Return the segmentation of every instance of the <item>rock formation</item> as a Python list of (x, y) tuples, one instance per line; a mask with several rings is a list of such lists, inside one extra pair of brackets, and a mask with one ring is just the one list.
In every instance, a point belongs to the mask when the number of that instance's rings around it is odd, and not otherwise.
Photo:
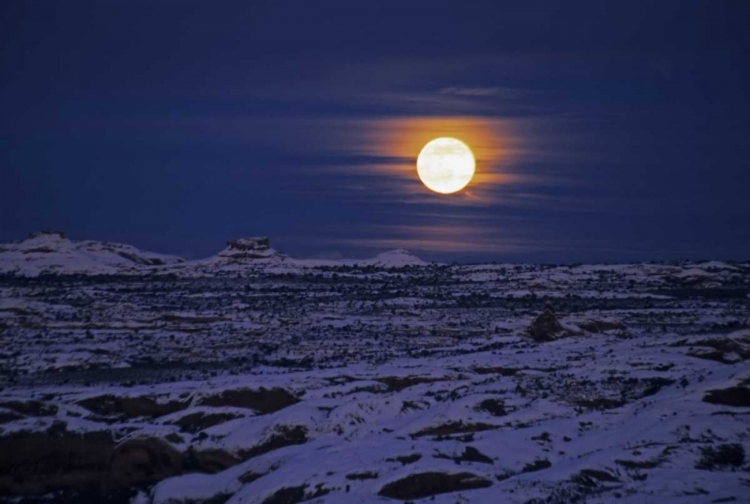
[(247, 238), (243, 238), (227, 241), (227, 248), (220, 252), (219, 256), (238, 260), (253, 259), (262, 259), (277, 255), (276, 251), (270, 248), (270, 239), (267, 237), (251, 237)]
[(554, 309), (550, 303), (547, 303), (544, 310), (532, 323), (527, 329), (528, 334), (536, 341), (543, 342), (552, 341), (559, 338), (566, 332), (558, 320), (555, 313)]
[(231, 250), (248, 251), (267, 251), (270, 247), (270, 241), (268, 237), (253, 237), (249, 238), (241, 238), (234, 240), (227, 241), (227, 245)]

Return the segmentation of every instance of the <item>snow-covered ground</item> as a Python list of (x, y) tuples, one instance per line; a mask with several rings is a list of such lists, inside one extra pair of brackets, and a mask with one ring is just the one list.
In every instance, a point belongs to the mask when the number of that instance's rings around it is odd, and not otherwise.
[[(651, 502), (668, 503), (750, 502), (750, 264), (713, 261), (610, 265), (546, 266), (501, 264), (469, 265), (427, 264), (405, 251), (393, 251), (369, 260), (315, 261), (285, 257), (259, 239), (230, 242), (217, 256), (201, 261), (182, 261), (118, 245), (82, 245), (48, 233), (0, 249), (0, 333), (0, 500), (36, 499), (68, 502), (201, 503), (384, 503), (388, 502), (485, 503)], [(528, 328), (544, 310), (555, 323), (549, 338), (532, 338)], [(161, 262), (129, 260), (119, 252)]]

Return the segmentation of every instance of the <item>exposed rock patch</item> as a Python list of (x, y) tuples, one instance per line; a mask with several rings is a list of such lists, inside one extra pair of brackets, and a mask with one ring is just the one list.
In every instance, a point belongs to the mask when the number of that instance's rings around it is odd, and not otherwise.
[(243, 460), (221, 449), (211, 449), (195, 450), (191, 448), (186, 452), (184, 466), (190, 472), (200, 472), (212, 474), (220, 472), (239, 463)]
[(504, 402), (499, 399), (489, 398), (480, 402), (474, 409), (477, 411), (483, 411), (488, 413), (494, 416), (498, 417), (507, 415), (507, 412), (505, 408)]
[(227, 241), (228, 248), (241, 251), (262, 251), (270, 249), (270, 239), (267, 237), (254, 237), (252, 238), (243, 238)]
[(727, 364), (735, 364), (750, 359), (750, 336), (744, 335), (735, 337), (717, 338), (701, 340), (689, 342), (685, 340), (678, 342), (681, 346), (690, 346), (687, 354), (693, 357), (710, 360)]
[(612, 474), (606, 471), (595, 469), (583, 469), (576, 475), (571, 480), (584, 486), (596, 486), (599, 482), (613, 483), (617, 483), (621, 481), (618, 478)]
[(297, 426), (291, 427), (282, 425), (275, 428), (275, 433), (266, 441), (247, 450), (243, 450), (240, 454), (243, 460), (258, 456), (280, 448), (292, 445), (303, 444), (307, 442), (307, 429), (303, 426)]
[(0, 402), (0, 407), (2, 407), (13, 411), (21, 415), (30, 416), (52, 416), (56, 414), (58, 410), (57, 406), (47, 404), (37, 401), (32, 401), (21, 402), (23, 401), (12, 401)]
[(443, 377), (434, 377), (412, 376), (399, 377), (397, 376), (389, 376), (387, 377), (379, 378), (375, 380), (382, 383), (388, 387), (390, 391), (397, 392), (409, 387), (425, 383), (431, 383), (448, 380), (451, 378)]
[(701, 448), (702, 456), (695, 466), (697, 469), (710, 470), (734, 468), (741, 467), (745, 460), (745, 452), (744, 447), (740, 444), (736, 443), (734, 444), (722, 444), (716, 447), (708, 446)]
[(184, 432), (196, 433), (202, 430), (240, 417), (240, 415), (229, 413), (209, 413), (197, 412), (185, 416), (174, 422), (176, 425), (180, 426), (180, 430)]
[(398, 462), (403, 465), (407, 465), (416, 462), (422, 458), (422, 454), (418, 453), (402, 456), (398, 456), (394, 458), (387, 458), (386, 461), (389, 462)]
[(423, 429), (410, 435), (413, 438), (424, 436), (447, 436), (455, 434), (462, 434), (479, 432), (487, 430), (497, 429), (498, 427), (494, 425), (483, 423), (465, 423), (461, 420), (456, 422), (450, 422), (440, 425)]
[(443, 458), (452, 460), (458, 464), (462, 462), (476, 462), (489, 464), (493, 464), (495, 462), (491, 458), (481, 452), (477, 449), (471, 446), (467, 446), (462, 454), (454, 456), (451, 456), (441, 453), (435, 456), (435, 458)]
[(592, 333), (600, 333), (611, 330), (620, 329), (624, 329), (625, 327), (622, 323), (614, 321), (593, 320), (590, 320), (577, 324), (579, 328)]
[(553, 464), (546, 459), (538, 459), (531, 463), (526, 463), (521, 471), (525, 473), (530, 472), (534, 472), (549, 468)]
[(709, 390), (703, 397), (703, 401), (708, 403), (739, 407), (750, 407), (750, 388), (738, 386), (722, 389)]
[(209, 406), (220, 407), (228, 406), (251, 409), (260, 414), (265, 414), (277, 411), (297, 403), (299, 399), (284, 389), (275, 387), (271, 389), (261, 388), (257, 390), (247, 389), (225, 390), (219, 394), (204, 397), (200, 400), (200, 404)]
[(227, 248), (223, 251), (218, 256), (240, 261), (245, 260), (261, 259), (271, 257), (275, 252), (270, 247), (270, 241), (268, 237), (254, 237), (250, 238), (243, 238), (227, 241)]
[(189, 406), (190, 401), (171, 401), (164, 403), (157, 402), (156, 398), (148, 396), (134, 397), (120, 397), (108, 394), (78, 401), (77, 404), (99, 415), (106, 416), (117, 416), (123, 418), (148, 417), (157, 417), (183, 410)]
[(418, 499), (440, 494), (472, 489), (485, 488), (492, 485), (491, 481), (476, 475), (466, 472), (454, 474), (450, 474), (439, 472), (426, 472), (424, 473), (414, 474), (388, 484), (381, 488), (379, 495), (401, 500)]
[(506, 377), (511, 376), (515, 376), (518, 372), (522, 370), (521, 368), (505, 367), (500, 366), (494, 367), (485, 367), (477, 366), (472, 368), (472, 371), (478, 374), (484, 375), (485, 374), (498, 374)]
[(351, 473), (346, 475), (345, 478), (348, 480), (356, 480), (375, 479), (380, 475), (376, 472), (370, 471), (365, 471), (367, 472)]
[(271, 496), (263, 500), (262, 504), (295, 504), (323, 496), (331, 492), (330, 490), (324, 487), (323, 484), (317, 484), (315, 488), (309, 491), (307, 489), (309, 485), (303, 485), (292, 487), (288, 487), (280, 489)]
[(545, 307), (544, 311), (537, 317), (527, 329), (527, 334), (533, 339), (538, 342), (544, 342), (553, 341), (566, 335), (566, 331), (557, 319), (555, 312), (552, 306), (548, 303)]

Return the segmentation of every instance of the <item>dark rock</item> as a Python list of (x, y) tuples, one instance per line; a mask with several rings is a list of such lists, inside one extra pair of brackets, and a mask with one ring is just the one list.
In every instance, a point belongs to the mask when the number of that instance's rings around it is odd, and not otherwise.
[(379, 495), (391, 498), (405, 500), (422, 498), (440, 494), (488, 487), (492, 485), (491, 481), (470, 473), (463, 473), (451, 474), (439, 472), (427, 472), (414, 474), (388, 484), (381, 488)]
[(4, 407), (22, 415), (31, 416), (52, 416), (56, 414), (58, 410), (57, 406), (53, 405), (49, 405), (38, 401), (25, 401), (27, 402), (13, 401), (0, 402), (0, 407)]
[(182, 432), (196, 433), (206, 428), (220, 424), (233, 419), (240, 418), (240, 415), (229, 413), (209, 413), (197, 412), (185, 416), (174, 422), (174, 424), (179, 425)]
[(701, 448), (702, 455), (700, 460), (695, 465), (696, 469), (710, 470), (732, 468), (736, 468), (741, 467), (745, 460), (745, 452), (744, 447), (740, 444), (723, 444), (716, 447), (708, 446)]
[(284, 389), (280, 388), (275, 388), (269, 389), (261, 388), (257, 390), (249, 389), (226, 390), (218, 394), (204, 397), (200, 400), (200, 404), (209, 406), (220, 407), (228, 406), (252, 409), (260, 414), (265, 414), (277, 411), (299, 402), (298, 398), (294, 396)]
[(639, 461), (616, 459), (615, 463), (627, 469), (652, 469), (658, 467), (666, 460), (662, 457), (658, 457), (656, 458), (647, 460)]
[(436, 455), (435, 458), (442, 458), (452, 460), (458, 464), (462, 462), (475, 462), (493, 464), (494, 462), (491, 458), (481, 452), (477, 449), (471, 446), (467, 446), (462, 454), (458, 456), (450, 456), (443, 454)]
[(181, 443), (185, 441), (182, 437), (175, 433), (171, 433), (167, 435), (166, 434), (165, 439), (168, 441), (174, 443)]
[(622, 323), (610, 321), (593, 320), (589, 320), (584, 322), (577, 324), (579, 328), (592, 333), (599, 333), (604, 332), (609, 330), (620, 329), (624, 329), (625, 327)]
[(738, 336), (736, 337), (729, 337), (715, 338), (693, 341), (681, 340), (674, 344), (676, 346), (689, 346), (690, 348), (686, 354), (690, 356), (731, 365), (750, 359), (750, 337), (746, 336)]
[(546, 459), (539, 459), (527, 464), (523, 467), (522, 472), (526, 473), (529, 472), (534, 472), (548, 468), (553, 464)]
[(46, 235), (56, 235), (62, 239), (67, 239), (66, 233), (62, 231), (53, 229), (46, 229), (36, 232), (28, 233), (27, 240), (31, 239)]
[(617, 408), (622, 406), (626, 403), (624, 401), (605, 398), (597, 398), (595, 399), (577, 400), (572, 402), (577, 406), (584, 408), (596, 410), (604, 410)]
[(183, 410), (189, 406), (190, 401), (172, 401), (165, 403), (158, 403), (154, 397), (147, 396), (135, 397), (119, 397), (109, 394), (104, 395), (81, 400), (77, 404), (97, 414), (105, 416), (117, 416), (123, 418), (148, 417), (157, 417)]
[(404, 465), (410, 464), (415, 462), (421, 459), (422, 455), (418, 453), (415, 453), (410, 455), (404, 456), (400, 456), (393, 458), (387, 458), (386, 461), (391, 462), (398, 462)]
[(243, 460), (223, 450), (217, 449), (192, 450), (192, 448), (187, 451), (184, 465), (186, 470), (212, 474), (217, 473), (234, 466)]
[(301, 486), (283, 488), (274, 493), (273, 495), (263, 500), (262, 504), (296, 504), (306, 499), (305, 491), (308, 485), (299, 485)]
[(264, 454), (274, 450), (293, 445), (304, 444), (307, 440), (307, 429), (303, 426), (297, 426), (291, 427), (282, 425), (275, 428), (275, 433), (266, 441), (252, 448), (240, 452), (240, 457), (244, 460)]
[(537, 342), (544, 342), (553, 341), (560, 338), (565, 334), (565, 330), (559, 322), (552, 307), (547, 305), (544, 310), (532, 323), (527, 329), (527, 333)]
[(357, 480), (374, 479), (378, 478), (379, 474), (377, 472), (367, 471), (368, 472), (352, 473), (348, 474), (344, 477), (348, 480)]
[(472, 371), (478, 374), (498, 374), (506, 377), (510, 376), (514, 376), (520, 371), (524, 369), (520, 368), (514, 368), (498, 366), (494, 367), (483, 367), (480, 366), (472, 368)]
[(239, 476), (238, 479), (241, 483), (246, 484), (254, 481), (264, 476), (269, 473), (257, 473), (250, 471)]
[(618, 478), (610, 473), (602, 470), (590, 469), (583, 469), (578, 474), (571, 478), (573, 482), (586, 486), (596, 486), (599, 482), (612, 483), (617, 483), (621, 481)]
[(737, 386), (724, 389), (709, 390), (703, 397), (703, 401), (708, 403), (715, 404), (739, 407), (750, 407), (750, 388), (744, 387)]
[(264, 251), (270, 249), (270, 239), (267, 237), (254, 237), (252, 238), (241, 238), (234, 240), (227, 241), (227, 245), (231, 250), (248, 251)]
[(430, 383), (449, 380), (451, 378), (445, 377), (431, 377), (409, 376), (404, 377), (392, 376), (380, 378), (375, 380), (384, 384), (391, 390), (389, 391), (397, 392), (409, 387), (425, 383)]
[(505, 409), (503, 400), (490, 398), (482, 401), (474, 408), (477, 411), (484, 411), (489, 413), (494, 416), (498, 417), (507, 415), (507, 411)]
[(465, 423), (461, 420), (456, 422), (451, 422), (433, 427), (426, 428), (411, 435), (411, 437), (432, 436), (446, 436), (456, 434), (474, 433), (489, 430), (497, 429), (499, 426), (483, 423)]
[(323, 496), (330, 493), (330, 489), (324, 488), (322, 483), (316, 485), (312, 491), (306, 491), (308, 485), (302, 485), (294, 487), (289, 487), (280, 489), (271, 496), (264, 500), (261, 504), (296, 504), (300, 502), (307, 501)]

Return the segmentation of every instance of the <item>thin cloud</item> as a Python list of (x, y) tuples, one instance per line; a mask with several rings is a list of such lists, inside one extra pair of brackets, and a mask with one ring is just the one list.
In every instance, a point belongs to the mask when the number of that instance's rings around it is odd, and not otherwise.
[(527, 92), (517, 89), (497, 87), (465, 87), (451, 86), (439, 90), (437, 94), (448, 95), (466, 96), (473, 97), (501, 97), (510, 99), (513, 98), (519, 98), (525, 95)]

